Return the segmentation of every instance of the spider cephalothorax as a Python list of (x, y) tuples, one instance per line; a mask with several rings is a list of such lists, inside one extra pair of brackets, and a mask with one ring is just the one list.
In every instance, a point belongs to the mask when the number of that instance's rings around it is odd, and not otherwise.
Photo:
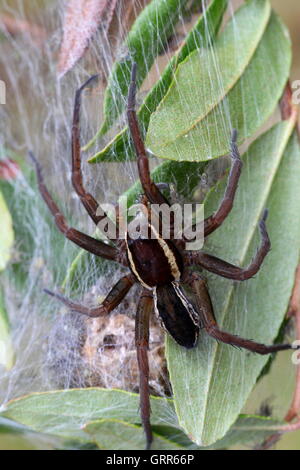
[[(138, 238), (133, 240), (127, 233), (125, 242), (111, 237), (112, 244), (107, 244), (68, 226), (66, 220), (46, 188), (39, 163), (31, 153), (32, 158), (35, 162), (40, 192), (55, 219), (55, 223), (64, 236), (85, 250), (98, 256), (118, 262), (129, 269), (128, 274), (121, 278), (112, 288), (101, 305), (91, 308), (74, 302), (60, 295), (47, 290), (47, 293), (59, 299), (72, 310), (91, 317), (107, 316), (124, 298), (134, 283), (139, 283), (141, 287), (141, 294), (137, 304), (135, 336), (138, 363), (140, 374), (140, 394), (141, 418), (149, 449), (152, 439), (152, 434), (150, 421), (149, 374), (148, 352), (150, 315), (155, 311), (164, 327), (177, 343), (186, 348), (193, 348), (196, 344), (200, 326), (211, 336), (219, 341), (246, 349), (261, 354), (267, 354), (291, 348), (289, 344), (267, 346), (250, 340), (244, 339), (221, 330), (217, 324), (208, 290), (204, 278), (188, 269), (193, 265), (198, 266), (218, 275), (231, 279), (241, 281), (251, 278), (258, 272), (262, 263), (270, 248), (270, 243), (265, 224), (267, 215), (266, 210), (259, 224), (262, 242), (250, 265), (245, 268), (240, 268), (201, 251), (190, 251), (185, 249), (185, 240), (176, 240), (172, 236), (166, 241), (156, 229), (156, 235), (151, 239)], [(134, 63), (132, 70), (132, 76), (128, 99), (127, 115), (130, 132), (136, 153), (140, 181), (142, 186), (147, 207), (152, 204), (169, 204), (157, 185), (151, 179), (147, 154), (140, 132), (135, 110), (136, 68)], [(97, 225), (106, 215), (97, 216), (98, 202), (84, 189), (81, 168), (80, 137), (79, 118), (81, 93), (94, 77), (90, 78), (76, 93), (72, 132), (72, 184), (93, 222)], [(220, 226), (231, 210), (241, 171), (242, 164), (236, 143), (237, 133), (233, 130), (231, 142), (231, 154), (232, 164), (225, 193), (219, 207), (215, 213), (203, 221), (205, 238)], [(195, 305), (191, 304), (180, 284), (190, 287), (194, 295)]]

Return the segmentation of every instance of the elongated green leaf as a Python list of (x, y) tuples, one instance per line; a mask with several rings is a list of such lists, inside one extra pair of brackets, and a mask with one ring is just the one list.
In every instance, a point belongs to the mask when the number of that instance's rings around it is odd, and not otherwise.
[[(270, 211), (267, 225), (271, 240), (272, 248), (259, 273), (254, 279), (241, 283), (234, 283), (216, 276), (210, 276), (209, 288), (217, 319), (222, 328), (240, 336), (271, 344), (277, 334), (285, 314), (293, 284), (295, 270), (299, 257), (300, 235), (300, 188), (299, 184), (300, 172), (300, 150), (296, 135), (293, 131), (293, 123), (287, 121), (278, 124), (252, 144), (249, 150), (244, 157), (244, 166), (233, 210), (220, 229), (209, 237), (215, 255), (242, 266), (249, 263), (259, 243), (257, 224), (265, 207)], [(220, 344), (208, 337), (205, 333), (201, 333), (198, 347), (191, 352), (179, 347), (168, 337), (167, 342), (168, 364), (179, 422), (191, 438), (200, 445), (208, 446), (224, 436), (239, 414), (268, 357), (256, 355), (249, 352), (237, 350), (227, 345)], [(227, 181), (223, 181), (208, 197), (205, 208), (206, 215), (214, 211), (224, 190)]]
[[(72, 390), (30, 395), (9, 403), (6, 411), (2, 412), (2, 415), (8, 415), (16, 421), (0, 417), (0, 432), (23, 433), (38, 432), (36, 439), (43, 438), (51, 443), (51, 436), (63, 438), (73, 441), (73, 446), (78, 447), (81, 443), (95, 442), (102, 449), (123, 450), (143, 449), (145, 445), (145, 436), (141, 427), (133, 424), (135, 420), (133, 407), (137, 402), (136, 398), (128, 401), (128, 396), (136, 396), (122, 391), (106, 390), (104, 395), (103, 390), (97, 389), (97, 396), (90, 394), (91, 389), (84, 390)], [(178, 450), (182, 449), (195, 450), (225, 449), (235, 445), (251, 445), (259, 443), (277, 430), (281, 423), (272, 419), (251, 415), (241, 415), (228, 432), (225, 437), (207, 448), (195, 446), (181, 430), (175, 427), (176, 423), (172, 416), (174, 412), (169, 401), (167, 407), (161, 408), (163, 400), (159, 399), (153, 399), (160, 405), (155, 407), (155, 412), (160, 412), (163, 408), (163, 414), (159, 417), (153, 417), (154, 439), (152, 450)], [(124, 407), (130, 404), (130, 411), (124, 414)], [(128, 421), (123, 421), (117, 418), (118, 412)], [(90, 417), (101, 416), (99, 420), (89, 421)], [(83, 397), (88, 402), (78, 404)], [(173, 421), (173, 427), (165, 424)], [(110, 397), (114, 398), (109, 401)], [(58, 415), (62, 412), (62, 416)]]
[(185, 62), (178, 67), (176, 78), (164, 99), (151, 117), (145, 145), (158, 157), (176, 160), (201, 161), (227, 154), (231, 126), (239, 130), (239, 142), (254, 134), (273, 112), (282, 93), (288, 79), (291, 60), (291, 48), (288, 32), (276, 15), (272, 13), (268, 23), (270, 11), (268, 1), (253, 0), (248, 2), (238, 11), (215, 44), (214, 49), (207, 50), (200, 54), (194, 51)]
[(0, 365), (4, 366), (7, 369), (11, 369), (14, 363), (14, 353), (12, 341), (10, 333), (10, 328), (4, 301), (2, 288), (0, 286)]
[[(14, 233), (12, 225), (12, 219), (3, 196), (0, 191), (0, 221), (1, 225), (0, 236), (0, 271), (4, 270), (10, 258), (12, 248), (14, 241)], [(0, 287), (0, 365), (4, 366), (6, 369), (10, 369), (13, 365), (14, 359), (14, 354), (8, 319), (5, 307), (2, 289)]]
[[(206, 163), (188, 162), (164, 162), (153, 170), (151, 174), (153, 181), (157, 183), (163, 182), (173, 184), (176, 190), (176, 195), (186, 198), (192, 197), (194, 191), (197, 186), (206, 166)], [(134, 203), (142, 192), (142, 188), (140, 182), (138, 181), (120, 197), (121, 202), (126, 197), (129, 208)]]
[[(93, 442), (96, 442), (100, 449), (113, 450), (143, 450), (145, 447), (145, 434), (141, 426), (138, 426), (117, 420), (100, 420), (89, 423), (84, 427), (84, 431), (88, 434)], [(154, 436), (153, 442), (151, 446), (151, 450), (182, 450), (185, 448), (177, 444), (167, 440), (167, 439), (154, 433), (153, 438)]]
[(24, 259), (20, 254), (25, 246), (31, 257), (33, 250), (33, 242), (30, 236), (27, 224), (23, 213), (28, 213), (28, 207), (32, 201), (32, 191), (25, 191), (25, 186), (23, 183), (23, 175), (27, 178), (33, 180), (33, 174), (22, 156), (16, 154), (8, 149), (0, 147), (0, 153), (6, 157), (2, 162), (11, 173), (10, 177), (4, 179), (0, 179), (0, 190), (4, 197), (7, 204), (10, 215), (11, 229), (14, 235), (14, 241), (18, 255), (14, 258), (18, 258), (18, 262), (14, 261), (9, 267), (14, 270), (14, 281), (19, 285), (20, 281), (24, 282), (28, 275), (28, 264), (24, 263)]
[[(158, 81), (148, 94), (138, 112), (138, 118), (142, 129), (145, 134), (149, 124), (151, 113), (153, 113), (169, 88), (173, 79), (175, 71), (180, 63), (193, 51), (200, 48), (210, 46), (213, 42), (219, 29), (220, 24), (225, 10), (227, 6), (227, 0), (213, 0), (188, 35), (179, 51), (173, 56)], [(135, 158), (135, 154), (127, 128), (125, 128), (102, 150), (89, 159), (90, 164), (102, 161), (121, 161), (132, 158)]]
[[(76, 247), (69, 243), (65, 246), (65, 240), (58, 231), (52, 217), (41, 196), (37, 187), (36, 176), (32, 166), (28, 164), (25, 158), (7, 149), (1, 150), (7, 157), (11, 159), (16, 167), (16, 174), (14, 178), (3, 180), (0, 179), (0, 190), (4, 196), (12, 216), (12, 223), (15, 235), (15, 243), (17, 254), (14, 261), (10, 266), (10, 270), (11, 280), (17, 289), (23, 288), (28, 280), (28, 267), (34, 256), (38, 234), (38, 226), (42, 226), (47, 237), (40, 253), (40, 262), (47, 260), (48, 267), (53, 273), (57, 273), (59, 279), (63, 280), (62, 276), (63, 272), (61, 266), (68, 265), (75, 256), (77, 251)], [(68, 208), (64, 208), (68, 220), (72, 221), (72, 215), (68, 213)], [(37, 220), (36, 224), (30, 223), (33, 219)], [(58, 256), (61, 262), (57, 264)], [(61, 259), (64, 255), (64, 261)]]
[(48, 436), (43, 434), (34, 432), (26, 427), (5, 418), (0, 418), (0, 450), (52, 450), (55, 448), (64, 448), (64, 442), (60, 439), (52, 436)]
[(28, 432), (28, 428), (15, 422), (5, 418), (0, 417), (0, 433), (15, 434), (19, 434), (23, 433)]
[(99, 136), (103, 135), (111, 126), (125, 107), (130, 80), (132, 62), (135, 61), (138, 67), (137, 82), (138, 87), (142, 84), (156, 57), (163, 49), (168, 39), (173, 32), (182, 10), (188, 0), (152, 0), (150, 4), (143, 10), (137, 19), (128, 35), (124, 45), (127, 55), (114, 64), (105, 93), (104, 100), (104, 122), (99, 132), (86, 148), (93, 144)]
[(279, 426), (283, 424), (282, 422), (270, 418), (252, 415), (241, 415), (227, 433), (224, 438), (218, 441), (214, 444), (204, 449), (211, 450), (227, 449), (233, 446), (250, 446), (260, 444), (267, 438), (276, 432)]
[[(89, 441), (88, 435), (82, 430), (83, 426), (91, 421), (102, 419), (119, 419), (128, 423), (140, 423), (139, 408), (139, 395), (117, 390), (112, 390), (97, 388), (86, 389), (76, 389), (64, 391), (56, 391), (32, 394), (10, 402), (4, 407), (1, 416), (8, 418), (26, 426), (33, 430), (52, 435)], [(177, 426), (177, 419), (173, 407), (172, 401), (159, 398), (151, 398), (152, 420), (153, 424), (168, 424), (172, 426)]]
[(178, 429), (173, 428), (159, 427), (153, 426), (156, 433), (165, 437), (170, 441), (175, 442), (182, 447), (188, 450), (213, 450), (228, 449), (234, 446), (238, 447), (245, 446), (253, 446), (261, 443), (268, 437), (278, 431), (278, 426), (283, 426), (281, 421), (261, 416), (253, 415), (240, 415), (237, 420), (222, 439), (207, 447), (200, 447), (192, 443), (184, 433)]
[(4, 270), (10, 258), (12, 248), (14, 240), (14, 234), (12, 224), (12, 219), (3, 196), (0, 191), (0, 223), (1, 227), (0, 234), (0, 271)]

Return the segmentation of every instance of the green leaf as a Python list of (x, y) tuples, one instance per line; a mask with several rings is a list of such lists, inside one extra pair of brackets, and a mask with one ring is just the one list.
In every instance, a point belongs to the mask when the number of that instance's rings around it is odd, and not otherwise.
[(9, 322), (4, 302), (4, 298), (2, 290), (0, 286), (0, 365), (4, 366), (8, 370), (12, 368), (14, 363), (14, 351), (11, 337), (10, 332)]
[[(34, 432), (36, 441), (43, 439), (51, 444), (51, 435), (57, 438), (68, 439), (71, 447), (79, 447), (82, 443), (95, 442), (100, 449), (117, 450), (136, 450), (143, 449), (145, 445), (145, 436), (142, 427), (132, 424), (135, 419), (131, 413), (125, 413), (129, 421), (123, 421), (117, 418), (109, 418), (110, 412), (112, 416), (118, 415), (118, 409), (111, 411), (113, 406), (118, 407), (122, 401), (121, 413), (128, 402), (124, 396), (129, 393), (113, 390), (106, 390), (107, 398), (112, 394), (119, 394), (120, 402), (114, 398), (109, 407), (107, 407), (109, 400), (96, 398), (93, 409), (86, 403), (85, 411), (81, 405), (78, 413), (78, 399), (83, 397), (93, 401), (94, 397), (88, 393), (82, 394), (85, 390), (74, 390), (36, 394), (10, 402), (7, 412), (3, 412), (17, 421), (0, 417), (0, 433), (27, 434)], [(225, 449), (237, 445), (253, 445), (259, 443), (278, 430), (282, 423), (273, 419), (252, 415), (241, 415), (228, 432), (225, 437), (209, 447), (196, 447), (181, 430), (175, 427), (167, 426), (164, 420), (169, 411), (173, 412), (173, 408), (165, 409), (160, 420), (152, 419), (154, 435), (152, 450), (197, 450)], [(96, 414), (108, 417), (92, 421), (88, 420), (89, 416), (95, 417)], [(63, 413), (63, 417), (59, 418), (60, 409)], [(78, 397), (74, 398), (74, 392), (78, 393)], [(160, 411), (160, 407), (155, 407), (155, 411)], [(32, 418), (28, 415), (34, 410)], [(51, 419), (50, 423), (42, 422), (47, 420)], [(13, 406), (20, 401), (17, 408)], [(52, 396), (58, 392), (60, 396)], [(100, 406), (98, 410), (94, 410), (96, 406)], [(61, 442), (60, 447), (65, 447)], [(67, 403), (71, 397), (71, 403)], [(50, 411), (46, 407), (50, 405)], [(74, 410), (70, 409), (73, 404)], [(167, 421), (170, 422), (170, 415)], [(134, 399), (134, 404), (138, 403)], [(38, 406), (38, 411), (34, 408)], [(101, 410), (101, 406), (106, 408)], [(160, 422), (164, 424), (154, 424)], [(45, 429), (48, 434), (44, 434)], [(176, 425), (176, 421), (172, 424)]]
[[(12, 223), (12, 219), (3, 196), (0, 191), (0, 220), (1, 224), (0, 239), (0, 271), (4, 270), (11, 256), (11, 252), (14, 241), (14, 233)], [(7, 370), (11, 369), (14, 363), (14, 353), (10, 331), (9, 323), (4, 301), (3, 291), (0, 286), (0, 365), (4, 366)]]
[[(123, 391), (95, 388), (64, 390), (32, 394), (9, 402), (3, 407), (0, 416), (8, 418), (26, 426), (32, 430), (52, 435), (64, 437), (70, 439), (90, 440), (87, 434), (81, 429), (89, 422), (102, 419), (119, 419), (128, 423), (140, 424), (139, 403), (139, 395)], [(177, 420), (171, 400), (153, 397), (151, 398), (152, 424), (166, 424), (177, 427)]]
[(5, 418), (0, 418), (0, 433), (13, 434), (21, 434), (29, 430), (26, 427)]
[[(0, 450), (52, 450), (55, 448), (65, 448), (65, 443), (58, 438), (34, 432), (26, 427), (5, 418), (0, 418)], [(80, 447), (80, 441), (77, 446)]]
[[(38, 263), (43, 264), (47, 263), (47, 268), (53, 273), (55, 273), (55, 277), (62, 282), (64, 273), (61, 267), (66, 266), (74, 259), (77, 248), (71, 243), (65, 244), (65, 238), (60, 234), (46, 205), (41, 196), (37, 186), (36, 175), (31, 164), (30, 166), (25, 158), (16, 154), (8, 149), (0, 149), (0, 153), (11, 159), (19, 167), (19, 171), (14, 178), (6, 180), (0, 180), (0, 190), (3, 194), (7, 203), (12, 219), (12, 223), (15, 235), (15, 256), (5, 273), (10, 277), (9, 282), (13, 284), (17, 290), (24, 288), (28, 279), (28, 267), (33, 261), (37, 255), (37, 245), (39, 254)], [(66, 207), (65, 212), (66, 217), (72, 224), (72, 215)], [(29, 223), (32, 220), (36, 220), (36, 224)], [(43, 234), (43, 239), (41, 239), (41, 226)], [(59, 257), (60, 265), (56, 264)]]
[[(14, 283), (19, 286), (24, 283), (28, 276), (28, 267), (27, 260), (31, 259), (34, 248), (34, 243), (28, 229), (27, 221), (24, 218), (24, 212), (27, 214), (31, 208), (33, 196), (31, 189), (28, 192), (27, 179), (32, 184), (33, 178), (33, 173), (26, 163), (23, 157), (8, 149), (0, 147), (0, 154), (3, 155), (3, 162), (8, 165), (11, 160), (16, 169), (15, 177), (7, 179), (0, 179), (0, 190), (4, 197), (7, 203), (8, 209), (11, 215), (11, 228), (14, 234), (15, 254), (14, 258), (10, 264), (10, 268), (14, 273)], [(21, 255), (22, 251), (26, 249), (28, 256), (25, 263), (25, 257)], [(34, 199), (39, 202), (39, 197)]]
[(176, 77), (166, 96), (151, 117), (146, 140), (146, 147), (158, 157), (176, 160), (203, 161), (226, 154), (229, 150), (229, 138), (232, 127), (238, 129), (240, 142), (253, 135), (273, 112), (281, 96), (289, 76), (291, 60), (291, 47), (288, 32), (277, 16), (272, 12), (269, 22), (270, 9), (269, 2), (262, 0), (253, 0), (244, 4), (231, 20), (220, 37), (215, 43), (213, 49), (205, 49), (201, 55), (195, 50), (186, 61), (177, 68)]
[[(213, 0), (187, 36), (181, 48), (171, 59), (158, 81), (148, 94), (138, 112), (138, 116), (139, 122), (145, 135), (148, 127), (151, 114), (155, 111), (158, 105), (163, 98), (170, 86), (174, 77), (174, 73), (179, 64), (193, 51), (207, 46), (212, 44), (220, 27), (221, 21), (228, 2), (227, 0)], [(89, 159), (89, 163), (96, 163), (102, 161), (122, 161), (135, 158), (135, 154), (127, 126), (102, 150)]]
[(11, 252), (14, 241), (14, 234), (12, 224), (12, 219), (3, 196), (0, 191), (0, 223), (1, 227), (0, 234), (0, 271), (4, 270), (11, 256)]
[[(169, 183), (174, 185), (177, 195), (183, 198), (192, 198), (193, 193), (195, 190), (206, 167), (206, 163), (190, 162), (164, 162), (155, 168), (151, 173), (151, 177), (155, 183)], [(138, 180), (133, 186), (122, 195), (119, 199), (120, 202), (126, 198), (128, 207), (135, 203), (138, 198), (143, 192), (140, 182)]]
[[(213, 248), (214, 255), (242, 266), (249, 263), (259, 243), (257, 224), (265, 207), (269, 209), (267, 225), (272, 247), (259, 273), (255, 278), (242, 283), (235, 283), (213, 275), (209, 276), (209, 288), (216, 317), (221, 328), (235, 334), (264, 343), (272, 343), (278, 332), (285, 315), (294, 281), (294, 274), (299, 258), (300, 234), (300, 151), (293, 123), (285, 121), (276, 125), (252, 144), (243, 158), (244, 164), (240, 182), (232, 212), (220, 228), (209, 237), (209, 243)], [(198, 348), (188, 351), (175, 344), (171, 338), (167, 337), (167, 357), (175, 404), (180, 424), (188, 435), (199, 445), (208, 446), (224, 436), (239, 414), (268, 357), (237, 350), (227, 345), (219, 344), (201, 332)], [(226, 179), (211, 192), (205, 204), (206, 215), (213, 213), (225, 189)], [(209, 245), (204, 247), (207, 252)]]
[(261, 443), (271, 435), (278, 431), (278, 427), (284, 424), (280, 421), (262, 416), (252, 415), (246, 414), (248, 415), (240, 415), (237, 420), (222, 439), (207, 447), (200, 447), (190, 441), (186, 435), (181, 430), (174, 428), (169, 428), (162, 426), (154, 426), (153, 429), (158, 434), (165, 437), (170, 441), (175, 442), (182, 447), (188, 450), (213, 450), (228, 449), (234, 446), (253, 446)]
[(175, 26), (179, 19), (182, 9), (189, 0), (152, 0), (150, 4), (146, 6), (136, 20), (128, 35), (124, 45), (127, 55), (115, 63), (112, 69), (108, 82), (104, 97), (104, 115), (105, 119), (101, 128), (92, 141), (87, 145), (85, 149), (89, 148), (96, 141), (98, 137), (106, 133), (123, 110), (125, 106), (127, 98), (131, 72), (132, 62), (136, 61), (138, 70), (137, 79), (137, 86), (140, 87), (152, 65), (155, 59), (163, 50), (168, 39), (173, 34)]
[(227, 449), (233, 446), (253, 446), (261, 443), (272, 434), (278, 430), (278, 426), (282, 425), (283, 423), (277, 420), (265, 417), (252, 415), (241, 415), (235, 423), (230, 429), (224, 438), (218, 441), (210, 447), (203, 448), (207, 450), (212, 450)]
[[(145, 434), (141, 426), (138, 426), (117, 420), (100, 420), (89, 423), (84, 427), (84, 431), (89, 434), (91, 440), (97, 444), (100, 449), (113, 450), (143, 450), (145, 447)], [(173, 442), (169, 441), (165, 438), (154, 433), (153, 436), (154, 438), (151, 446), (151, 450), (181, 450), (185, 448)]]

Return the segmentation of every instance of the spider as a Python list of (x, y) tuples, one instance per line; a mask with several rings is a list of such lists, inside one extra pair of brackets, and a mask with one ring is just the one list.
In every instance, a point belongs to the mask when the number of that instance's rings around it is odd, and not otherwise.
[[(126, 240), (112, 239), (110, 244), (95, 239), (68, 226), (67, 222), (45, 185), (40, 164), (31, 152), (30, 155), (35, 165), (39, 189), (40, 193), (53, 216), (57, 227), (67, 239), (94, 255), (117, 262), (130, 270), (112, 288), (100, 306), (90, 308), (45, 289), (46, 293), (58, 299), (73, 311), (92, 317), (106, 316), (117, 307), (135, 283), (140, 283), (141, 291), (138, 303), (135, 324), (135, 339), (139, 372), (140, 409), (142, 425), (146, 436), (146, 449), (150, 448), (153, 439), (150, 420), (149, 367), (148, 356), (150, 315), (155, 311), (168, 334), (180, 345), (186, 348), (192, 348), (196, 346), (200, 328), (204, 329), (208, 335), (221, 342), (260, 354), (267, 354), (293, 348), (288, 344), (278, 344), (269, 346), (236, 336), (220, 329), (215, 318), (212, 304), (205, 279), (199, 274), (190, 270), (190, 266), (197, 266), (215, 274), (236, 281), (244, 281), (254, 276), (259, 270), (270, 248), (270, 242), (266, 227), (267, 210), (259, 222), (261, 243), (250, 265), (245, 268), (235, 266), (202, 251), (185, 250), (185, 240), (163, 239), (158, 232), (156, 239), (132, 238), (127, 234)], [(139, 177), (143, 191), (143, 203), (148, 209), (151, 204), (169, 204), (158, 185), (153, 182), (150, 175), (148, 157), (140, 131), (135, 108), (136, 82), (136, 63), (132, 68), (127, 107), (128, 124), (137, 159)], [(97, 215), (98, 204), (95, 198), (84, 188), (81, 167), (80, 134), (80, 111), (82, 90), (96, 77), (92, 76), (77, 90), (75, 98), (72, 132), (72, 184), (87, 212), (96, 225), (107, 215)], [(237, 132), (233, 129), (231, 141), (231, 167), (224, 196), (216, 212), (203, 221), (205, 238), (220, 226), (232, 209), (242, 166), (237, 144)], [(190, 287), (194, 295), (194, 304), (186, 297), (182, 285)]]

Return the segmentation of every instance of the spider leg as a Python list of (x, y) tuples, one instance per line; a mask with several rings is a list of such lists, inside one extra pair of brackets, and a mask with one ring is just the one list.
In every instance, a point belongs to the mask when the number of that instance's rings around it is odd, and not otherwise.
[(128, 97), (127, 114), (129, 128), (135, 150), (137, 157), (137, 161), (140, 180), (144, 191), (151, 204), (163, 204), (168, 202), (159, 189), (151, 179), (148, 157), (141, 134), (138, 122), (135, 108), (136, 82), (136, 63), (132, 65), (131, 80)]
[(47, 289), (43, 289), (46, 293), (58, 299), (73, 311), (77, 312), (90, 317), (96, 317), (105, 316), (117, 307), (126, 295), (134, 283), (136, 282), (134, 277), (132, 274), (128, 274), (128, 275), (121, 278), (115, 285), (108, 294), (104, 300), (99, 306), (91, 308), (86, 307), (80, 304), (76, 303), (69, 299), (57, 293), (53, 293)]
[(140, 400), (141, 420), (146, 436), (147, 446), (147, 450), (149, 450), (153, 439), (150, 421), (150, 402), (149, 379), (149, 363), (148, 359), (149, 337), (149, 328), (150, 316), (153, 310), (153, 300), (151, 294), (145, 288), (140, 298), (137, 310), (135, 334), (135, 340), (137, 352), (137, 356), (140, 378)]
[(77, 245), (89, 252), (98, 256), (111, 260), (117, 261), (123, 264), (126, 264), (125, 260), (122, 260), (119, 252), (116, 248), (106, 244), (104, 242), (95, 239), (75, 229), (68, 226), (64, 216), (60, 211), (49, 192), (44, 182), (41, 167), (34, 155), (30, 152), (29, 154), (35, 165), (39, 189), (40, 192), (55, 220), (56, 225), (63, 235)]
[(245, 268), (238, 267), (211, 255), (202, 252), (190, 251), (186, 251), (184, 254), (184, 259), (187, 265), (191, 265), (196, 264), (209, 271), (220, 276), (239, 281), (244, 281), (254, 276), (259, 270), (265, 258), (269, 251), (271, 246), (265, 223), (267, 216), (267, 210), (265, 210), (263, 217), (260, 222), (259, 225), (261, 236), (261, 244), (249, 266)]
[[(152, 181), (150, 171), (148, 157), (142, 137), (138, 122), (135, 108), (136, 104), (135, 102), (136, 92), (136, 63), (133, 63), (131, 75), (131, 81), (128, 96), (127, 115), (129, 128), (131, 136), (137, 157), (137, 162), (140, 181), (145, 195), (151, 204), (165, 205), (170, 206), (169, 202), (163, 195), (160, 190), (161, 185), (157, 185)], [(174, 239), (174, 214), (170, 213), (170, 223), (169, 227), (170, 231), (170, 239)], [(159, 214), (159, 218), (162, 222), (163, 217)], [(159, 227), (159, 232), (161, 231), (161, 227)]]
[(81, 96), (83, 91), (98, 75), (94, 75), (87, 80), (76, 92), (75, 99), (73, 116), (72, 133), (72, 184), (82, 203), (89, 215), (96, 225), (104, 218), (107, 217), (107, 214), (97, 215), (97, 211), (99, 204), (93, 196), (85, 190), (83, 183), (83, 178), (81, 168), (81, 155), (80, 132), (80, 118)]
[(225, 193), (222, 200), (220, 205), (216, 212), (212, 215), (204, 220), (204, 235), (207, 236), (219, 227), (220, 227), (223, 222), (230, 212), (231, 211), (241, 172), (242, 164), (236, 141), (237, 141), (237, 131), (233, 129), (231, 140), (231, 154), (232, 164)]
[(196, 298), (196, 302), (201, 324), (203, 324), (204, 328), (209, 335), (218, 341), (254, 352), (259, 354), (264, 355), (284, 350), (293, 349), (292, 345), (286, 344), (267, 345), (255, 342), (229, 333), (220, 329), (218, 325), (213, 312), (213, 308), (205, 280), (195, 273), (189, 273), (188, 279), (187, 281), (192, 288)]

